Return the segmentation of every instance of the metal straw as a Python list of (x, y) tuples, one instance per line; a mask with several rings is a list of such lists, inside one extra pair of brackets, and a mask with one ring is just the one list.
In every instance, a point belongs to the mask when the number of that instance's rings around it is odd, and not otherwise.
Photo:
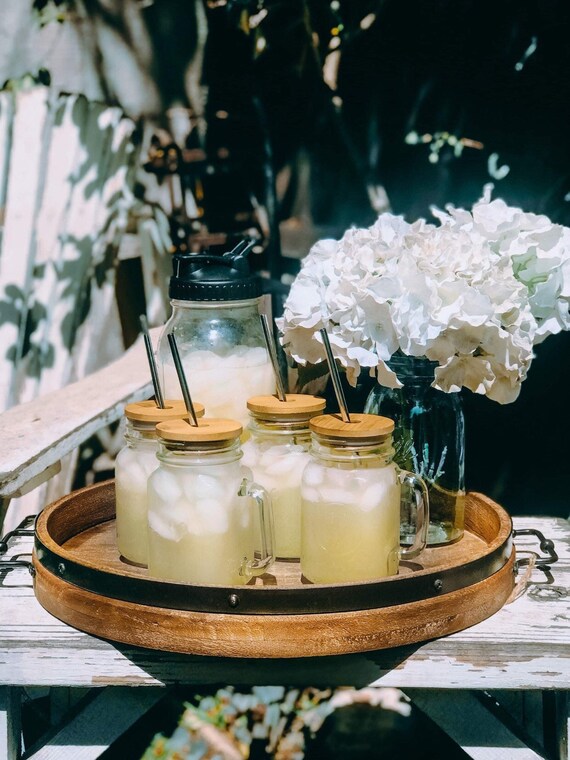
[(343, 422), (351, 423), (347, 405), (341, 383), (340, 375), (331, 347), (326, 328), (321, 328), (320, 332), (326, 352), (329, 369), (335, 393), (340, 410)]
[(266, 314), (260, 314), (260, 318), (263, 330), (268, 353), (272, 363), (275, 379), (278, 399), (283, 402), (286, 401), (286, 396), (283, 381), (281, 374), (278, 360), (276, 347), (274, 341), (268, 318)]
[(171, 332), (167, 336), (175, 367), (181, 388), (186, 408), (190, 418), (190, 423), (194, 426), (198, 427), (198, 422), (188, 387), (186, 378), (180, 357), (175, 337)]
[(154, 390), (155, 402), (158, 408), (164, 409), (165, 407), (164, 400), (159, 382), (157, 368), (150, 337), (148, 329), (147, 317), (143, 314), (139, 318), (140, 327), (142, 332)]
[(249, 252), (257, 243), (256, 239), (247, 238), (240, 240), (237, 244), (232, 250), (225, 253), (222, 256), (233, 259), (240, 259), (245, 257)]

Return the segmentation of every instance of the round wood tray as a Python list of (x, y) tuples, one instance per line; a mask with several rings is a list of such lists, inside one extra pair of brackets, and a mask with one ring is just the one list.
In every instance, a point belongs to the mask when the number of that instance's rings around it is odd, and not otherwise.
[(258, 658), (316, 656), (375, 650), (413, 643), (455, 632), (485, 619), (502, 607), (512, 590), (514, 557), (511, 520), (504, 510), (482, 494), (468, 493), (466, 501), (466, 533), (456, 544), (426, 549), (414, 562), (401, 562), (399, 576), (370, 582), (315, 586), (303, 580), (297, 562), (277, 562), (268, 574), (242, 587), (195, 586), (153, 579), (146, 570), (121, 560), (116, 549), (114, 483), (110, 480), (72, 493), (47, 507), (37, 519), (34, 557), (36, 597), (50, 613), (79, 629), (115, 641), (154, 649), (204, 655)]

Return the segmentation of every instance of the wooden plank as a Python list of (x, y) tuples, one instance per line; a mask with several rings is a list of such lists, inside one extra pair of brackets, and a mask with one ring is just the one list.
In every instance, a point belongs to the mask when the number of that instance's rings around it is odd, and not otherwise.
[[(119, 243), (127, 224), (128, 210), (132, 198), (129, 187), (132, 183), (131, 170), (134, 152), (132, 136), (135, 126), (133, 122), (123, 117), (120, 109), (106, 109), (98, 115), (99, 124), (109, 131), (104, 181), (101, 186), (99, 204), (91, 233), (92, 243), (92, 262), (83, 283), (83, 298), (89, 292), (90, 316), (78, 327), (75, 346), (72, 354), (66, 381), (80, 378), (98, 369), (105, 363), (117, 357), (123, 349), (121, 324), (115, 294), (115, 265), (118, 259)], [(95, 267), (100, 266), (110, 257), (109, 265), (103, 282), (95, 276)]]
[(20, 760), (21, 754), (21, 689), (8, 686), (4, 686), (0, 688), (0, 757), (4, 760)]
[(460, 746), (467, 755), (475, 760), (542, 760), (543, 756), (529, 747), (478, 700), (467, 691), (435, 691), (427, 689), (414, 689), (406, 691), (413, 703), (438, 725)]
[[(22, 379), (18, 401), (24, 402), (62, 386), (100, 367), (120, 354), (122, 347), (120, 322), (115, 302), (113, 258), (118, 248), (118, 239), (126, 225), (128, 205), (124, 198), (130, 198), (129, 184), (133, 150), (131, 139), (135, 125), (117, 109), (88, 101), (84, 96), (61, 96), (51, 109), (52, 119), (47, 151), (46, 178), (36, 220), (38, 244), (35, 263), (42, 268), (34, 282), (34, 299), (46, 313), (30, 336), (30, 342), (52, 350), (53, 358), (41, 368), (41, 372)], [(96, 276), (96, 268), (105, 261), (109, 269), (103, 281)]]
[(12, 93), (7, 91), (0, 92), (0, 251), (5, 215), (5, 210), (12, 138), (12, 129), (14, 105), (14, 97)]
[(0, 355), (0, 409), (5, 409), (15, 402), (15, 390), (18, 385), (18, 362), (22, 354), (29, 290), (34, 257), (34, 222), (39, 194), (43, 177), (40, 168), (43, 162), (44, 140), (44, 128), (47, 112), (47, 88), (41, 87), (18, 93), (12, 132), (12, 142), (6, 203), (6, 211), (0, 259), (0, 294), (18, 314), (17, 319), (5, 319), (0, 325), (0, 344), (14, 352), (15, 363), (7, 359), (5, 349)]
[[(76, 383), (32, 401), (9, 410), (0, 415), (0, 423), (4, 432), (0, 444), (0, 497), (6, 497), (16, 492), (29, 480), (71, 451), (100, 428), (121, 417), (125, 403), (149, 397), (152, 393), (148, 367), (142, 341), (138, 341), (122, 357), (105, 368)], [(160, 332), (160, 327), (150, 332), (155, 342)]]
[[(534, 572), (532, 585), (524, 595), (485, 621), (462, 632), (422, 644), (358, 655), (255, 661), (177, 655), (111, 644), (78, 631), (56, 620), (36, 603), (27, 570), (10, 572), (0, 588), (0, 683), (19, 685), (61, 685), (78, 686), (240, 683), (245, 684), (286, 683), (292, 685), (317, 685), (392, 686), (400, 688), (570, 690), (570, 617), (568, 589), (570, 585), (570, 533), (567, 521), (553, 518), (515, 518), (515, 527), (535, 527), (554, 540), (561, 559), (552, 568), (551, 583), (538, 571)], [(14, 549), (16, 553), (31, 550), (31, 539), (19, 539)], [(308, 619), (306, 636), (312, 636)]]
[(86, 704), (80, 712), (72, 711), (72, 719), (45, 742), (38, 748), (33, 748), (25, 754), (25, 760), (95, 760), (132, 725), (159, 701), (165, 694), (164, 690), (156, 688), (143, 690), (117, 687), (109, 687), (102, 690), (95, 696), (86, 700)]
[[(31, 386), (21, 400), (29, 400), (39, 394), (60, 388), (70, 380), (73, 363), (71, 351), (76, 340), (75, 333), (81, 317), (85, 312), (95, 265), (94, 246), (97, 235), (104, 234), (100, 216), (103, 188), (107, 179), (112, 154), (113, 132), (120, 118), (119, 109), (105, 109), (99, 104), (91, 104), (82, 96), (69, 98), (61, 123), (54, 128), (50, 165), (55, 167), (50, 177), (51, 193), (58, 192), (65, 197), (65, 211), (57, 230), (57, 245), (50, 256), (50, 265), (47, 269), (41, 303), (46, 306), (46, 317), (39, 329), (42, 343), (53, 347), (53, 361), (43, 368), (39, 378), (30, 382)], [(74, 162), (60, 174), (57, 160), (62, 140), (69, 144), (69, 150), (74, 156)], [(99, 123), (103, 113), (108, 124), (103, 129)]]
[[(76, 175), (80, 169), (85, 150), (82, 144), (82, 135), (88, 112), (88, 100), (78, 96), (60, 96), (50, 108), (51, 124), (45, 159), (45, 182), (34, 222), (37, 232), (37, 245), (33, 265), (41, 267), (40, 272), (34, 279), (34, 299), (45, 311), (44, 318), (39, 321), (30, 336), (30, 342), (53, 352), (54, 362), (57, 354), (60, 358), (65, 351), (61, 341), (61, 335), (53, 332), (54, 310), (68, 282), (62, 279), (65, 265), (62, 256), (65, 249), (64, 240), (69, 216)], [(40, 371), (21, 378), (18, 394), (18, 402), (23, 403), (39, 396), (41, 378), (48, 384), (50, 375), (45, 366)], [(46, 386), (46, 391), (65, 385), (65, 381), (53, 384), (53, 379), (51, 387)], [(61, 323), (56, 326), (61, 331)]]

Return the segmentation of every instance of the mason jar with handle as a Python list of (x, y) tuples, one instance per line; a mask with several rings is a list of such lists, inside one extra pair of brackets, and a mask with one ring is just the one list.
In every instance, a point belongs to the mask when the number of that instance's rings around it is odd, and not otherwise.
[(165, 394), (172, 398), (181, 398), (180, 388), (167, 339), (169, 332), (175, 336), (192, 397), (201, 399), (211, 417), (238, 419), (244, 428), (248, 421), (247, 399), (253, 395), (272, 394), (275, 390), (274, 376), (259, 317), (262, 282), (260, 277), (251, 273), (245, 254), (230, 252), (224, 255), (196, 254), (178, 254), (173, 257), (174, 273), (170, 281), (169, 292), (173, 313), (165, 326), (158, 343), (157, 357)]
[[(394, 463), (391, 436), (394, 426), (393, 421), (376, 415), (350, 414), (351, 422), (344, 422), (339, 415), (322, 415), (311, 419), (309, 424), (312, 436), (311, 460), (304, 470), (301, 487), (302, 505), (301, 528), (301, 569), (304, 577), (311, 582), (327, 584), (372, 580), (397, 574), (400, 560), (414, 558), (425, 548), (429, 521), (427, 489), (423, 480), (415, 474), (401, 470)], [(415, 500), (416, 532), (412, 547), (404, 549), (400, 545), (400, 524), (401, 506), (411, 499)]]
[(250, 415), (249, 431), (251, 436), (243, 445), (243, 463), (251, 469), (255, 478), (271, 495), (275, 528), (275, 554), (278, 559), (298, 559), (300, 555), (301, 535), (301, 475), (310, 458), (309, 451), (311, 438), (308, 421), (316, 415), (322, 414), (326, 400), (307, 394), (286, 394), (284, 402), (275, 396), (256, 396), (249, 399), (247, 405)]
[[(164, 403), (166, 408), (159, 408), (153, 400), (129, 403), (125, 408), (125, 445), (117, 454), (115, 465), (116, 535), (118, 551), (123, 558), (133, 563), (146, 566), (148, 557), (147, 532), (147, 482), (150, 475), (158, 466), (157, 454), (158, 442), (156, 431), (156, 423), (176, 419), (181, 419), (188, 416), (183, 401), (166, 399)], [(201, 404), (195, 403), (195, 410), (198, 417), (203, 416), (204, 408)]]
[[(182, 420), (160, 423), (156, 428), (160, 443), (158, 457), (160, 464), (149, 480), (148, 492), (149, 506), (148, 512), (149, 574), (157, 578), (201, 585), (206, 584), (221, 586), (245, 584), (251, 577), (265, 573), (273, 561), (273, 523), (270, 499), (266, 491), (251, 479), (251, 472), (240, 463), (242, 455), (240, 444), (241, 424), (236, 420), (201, 418), (197, 428)], [(255, 511), (261, 528), (261, 544), (259, 554), (255, 553)]]

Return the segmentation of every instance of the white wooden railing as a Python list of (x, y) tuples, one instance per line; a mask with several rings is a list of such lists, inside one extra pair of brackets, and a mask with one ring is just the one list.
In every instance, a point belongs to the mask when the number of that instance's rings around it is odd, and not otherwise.
[[(104, 368), (64, 388), (8, 410), (0, 415), (0, 424), (3, 434), (0, 438), (0, 496), (5, 511), (11, 498), (23, 495), (44, 482), (58, 472), (61, 459), (72, 452), (98, 430), (120, 418), (127, 403), (149, 397), (153, 393), (144, 346), (140, 340), (121, 357)], [(161, 328), (155, 328), (151, 333), (151, 339), (156, 340)]]
[[(2, 516), (6, 508), (6, 499), (28, 491), (58, 469), (65, 448), (70, 454), (51, 491), (35, 491), (20, 504), (11, 504), (15, 522), (24, 514), (37, 511), (45, 500), (69, 489), (75, 466), (74, 454), (83, 432), (111, 418), (111, 412), (104, 412), (105, 403), (112, 407), (110, 396), (98, 406), (93, 391), (103, 383), (92, 379), (83, 392), (73, 384), (121, 356), (124, 348), (114, 281), (119, 249), (133, 200), (130, 188), (137, 156), (133, 136), (137, 126), (120, 109), (92, 102), (80, 95), (60, 95), (40, 86), (18, 92), (0, 91), (0, 411), (11, 409), (2, 416), (4, 436), (0, 449)], [(86, 416), (80, 409), (82, 400), (90, 409)], [(59, 390), (71, 384), (75, 391)], [(93, 419), (90, 426), (86, 424), (90, 413)], [(81, 422), (73, 422), (76, 413)]]

